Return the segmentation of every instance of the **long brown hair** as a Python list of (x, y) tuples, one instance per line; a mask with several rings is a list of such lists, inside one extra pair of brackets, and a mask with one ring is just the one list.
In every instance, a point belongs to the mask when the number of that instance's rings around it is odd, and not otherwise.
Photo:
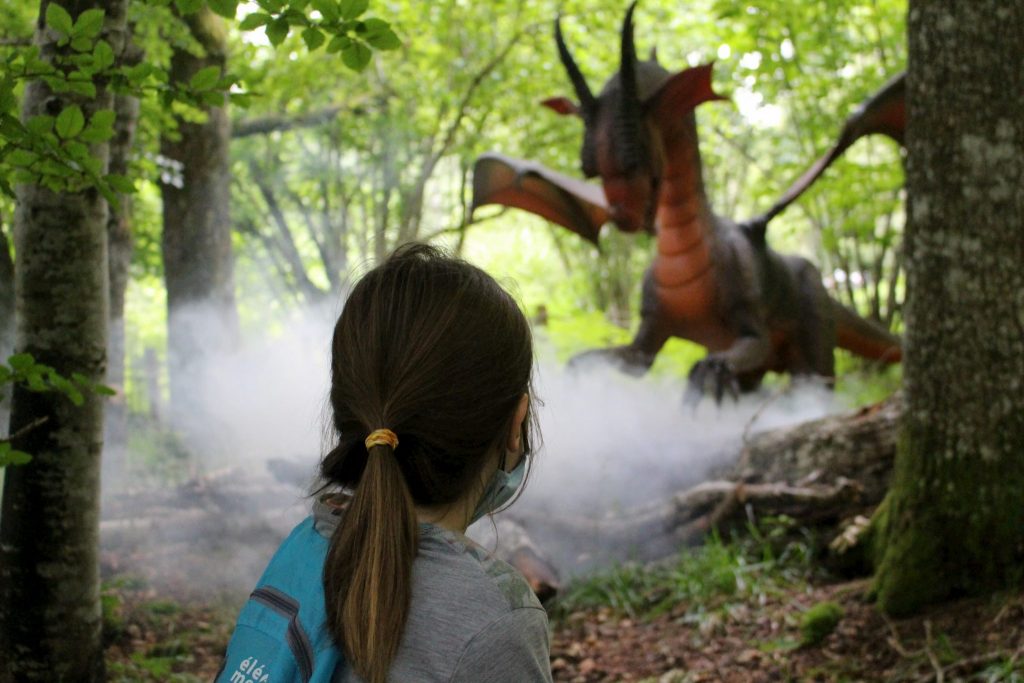
[[(533, 360), (530, 328), (515, 301), (485, 272), (426, 245), (408, 245), (366, 274), (351, 292), (333, 333), (331, 400), (338, 443), (321, 462), (321, 474), (328, 483), (351, 490), (352, 497), (331, 540), (324, 571), (324, 585), (329, 629), (356, 672), (370, 683), (384, 683), (401, 640), (410, 605), (412, 567), (417, 545), (417, 519), (413, 505), (436, 506), (455, 502), (480, 481), (487, 457), (504, 447), (521, 395), (529, 392)], [(381, 444), (367, 451), (363, 439), (379, 427), (393, 430), (400, 440), (397, 449)], [(528, 451), (530, 419), (523, 431)]]

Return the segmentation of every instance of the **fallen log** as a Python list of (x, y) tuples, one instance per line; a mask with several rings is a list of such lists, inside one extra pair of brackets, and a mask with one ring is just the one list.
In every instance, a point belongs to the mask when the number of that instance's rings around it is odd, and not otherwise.
[(766, 517), (787, 516), (803, 527), (828, 529), (841, 526), (843, 522), (863, 515), (883, 499), (890, 479), (903, 403), (898, 393), (884, 402), (846, 414), (831, 416), (792, 427), (763, 432), (747, 439), (735, 465), (719, 473), (722, 479), (705, 482), (658, 502), (598, 518), (554, 514), (550, 511), (511, 511), (508, 515), (522, 526), (542, 549), (563, 551), (556, 564), (573, 572), (619, 560), (653, 561), (676, 553), (680, 547), (699, 544), (712, 529), (724, 534)]
[(745, 445), (735, 466), (726, 478), (731, 480), (751, 482), (786, 482), (792, 484), (833, 483), (842, 478), (856, 481), (862, 489), (862, 500), (866, 507), (880, 502), (888, 488), (895, 455), (899, 423), (904, 407), (901, 394), (897, 393), (885, 401), (850, 413), (832, 416), (788, 428), (763, 432), (750, 438)]
[(863, 507), (861, 487), (853, 480), (841, 479), (834, 483), (797, 486), (780, 483), (754, 484), (726, 481), (705, 482), (674, 496), (668, 501), (630, 511), (612, 518), (590, 519), (573, 516), (557, 517), (529, 512), (509, 515), (527, 533), (537, 539), (541, 547), (551, 548), (557, 538), (575, 548), (604, 548), (621, 557), (645, 562), (661, 559), (677, 552), (682, 547), (700, 544), (712, 529), (724, 534), (766, 517), (788, 516), (809, 527), (835, 525)]

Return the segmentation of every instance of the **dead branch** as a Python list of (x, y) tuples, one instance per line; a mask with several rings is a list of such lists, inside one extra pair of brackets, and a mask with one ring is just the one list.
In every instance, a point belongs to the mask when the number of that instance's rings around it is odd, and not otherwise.
[(0, 443), (9, 443), (20, 438), (46, 423), (49, 419), (49, 416), (43, 416), (38, 418), (37, 418), (14, 433), (4, 438), (0, 438)]

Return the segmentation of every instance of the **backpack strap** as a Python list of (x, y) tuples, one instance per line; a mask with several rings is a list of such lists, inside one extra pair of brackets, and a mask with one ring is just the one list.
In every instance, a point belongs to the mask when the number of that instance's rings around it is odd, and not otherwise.
[(300, 604), (288, 595), (270, 585), (264, 585), (256, 588), (250, 595), (250, 600), (263, 604), (288, 620), (288, 624), (285, 637), (289, 648), (296, 661), (303, 683), (308, 683), (312, 677), (314, 662), (314, 652), (308, 636), (299, 619)]
[[(322, 575), (329, 542), (317, 532), (311, 516), (298, 525), (281, 545), (268, 565), (240, 615), (225, 660), (228, 665), (217, 679), (217, 683), (261, 683), (266, 672), (273, 672), (268, 683), (331, 683), (344, 669), (344, 658), (327, 629)], [(261, 675), (254, 676), (250, 668), (259, 671)], [(257, 662), (266, 665), (257, 669)]]

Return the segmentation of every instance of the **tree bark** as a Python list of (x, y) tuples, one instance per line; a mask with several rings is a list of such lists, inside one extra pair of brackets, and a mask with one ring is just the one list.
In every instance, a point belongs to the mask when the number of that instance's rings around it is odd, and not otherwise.
[(926, 604), (958, 595), (977, 593), (1020, 582), (1024, 560), (1024, 314), (1024, 123), (1020, 117), (1024, 106), (1024, 4), (985, 0), (957, 4), (911, 0), (908, 20), (909, 38), (907, 164), (908, 212), (905, 250), (908, 296), (904, 309), (906, 324), (904, 375), (907, 409), (897, 454), (892, 489), (876, 521), (880, 548), (875, 587), (881, 607), (893, 614), (907, 614)]
[[(203, 123), (189, 122), (179, 118), (176, 136), (165, 135), (161, 143), (161, 154), (182, 164), (181, 183), (162, 183), (164, 230), (162, 240), (168, 311), (168, 355), (172, 420), (183, 414), (190, 395), (196, 392), (196, 372), (204, 357), (235, 346), (238, 336), (237, 312), (235, 307), (229, 207), (230, 197), (230, 177), (228, 161), (230, 124), (225, 107), (210, 107), (205, 110), (206, 119)], [(180, 48), (175, 50), (171, 62), (171, 78), (173, 83), (187, 83), (200, 69), (213, 65), (223, 68), (227, 56), (224, 22), (205, 7), (183, 19), (204, 51), (200, 57)]]
[[(83, 405), (77, 407), (62, 393), (34, 393), (20, 386), (14, 389), (11, 421), (12, 433), (44, 417), (47, 422), (15, 439), (14, 446), (33, 455), (32, 462), (7, 471), (0, 520), (0, 681), (99, 681), (103, 679), (98, 559), (99, 480), (103, 408), (100, 395), (87, 391)], [(108, 322), (107, 205), (95, 189), (58, 194), (33, 184), (19, 186), (15, 223), (16, 269), (16, 349), (29, 353), (66, 377), (78, 372), (94, 381), (104, 380)], [(112, 108), (113, 96), (98, 82), (96, 98), (53, 94), (43, 81), (32, 81), (25, 88), (23, 118), (77, 103), (88, 119), (96, 110)], [(73, 18), (94, 7), (106, 11), (102, 36), (118, 55), (124, 47), (127, 0), (65, 0), (61, 3)], [(36, 42), (44, 59), (51, 60), (72, 48), (57, 46), (58, 34), (43, 27), (47, 0), (42, 0)], [(109, 145), (96, 143), (91, 152), (106, 165)]]
[[(118, 392), (108, 403), (105, 424), (105, 450), (103, 462), (104, 480), (109, 485), (123, 473), (126, 435), (125, 372), (125, 332), (124, 309), (133, 244), (131, 230), (132, 199), (131, 195), (120, 195), (118, 208), (111, 207), (107, 223), (109, 260), (110, 313), (107, 383)], [(129, 159), (140, 109), (139, 99), (126, 94), (119, 94), (114, 97), (115, 125), (115, 136), (110, 142), (109, 172), (128, 176)]]
[[(7, 236), (0, 219), (0, 362), (6, 363), (7, 359), (12, 353), (14, 344), (15, 312), (14, 265)], [(2, 385), (0, 389), (0, 437), (7, 436), (10, 411), (10, 385)]]

